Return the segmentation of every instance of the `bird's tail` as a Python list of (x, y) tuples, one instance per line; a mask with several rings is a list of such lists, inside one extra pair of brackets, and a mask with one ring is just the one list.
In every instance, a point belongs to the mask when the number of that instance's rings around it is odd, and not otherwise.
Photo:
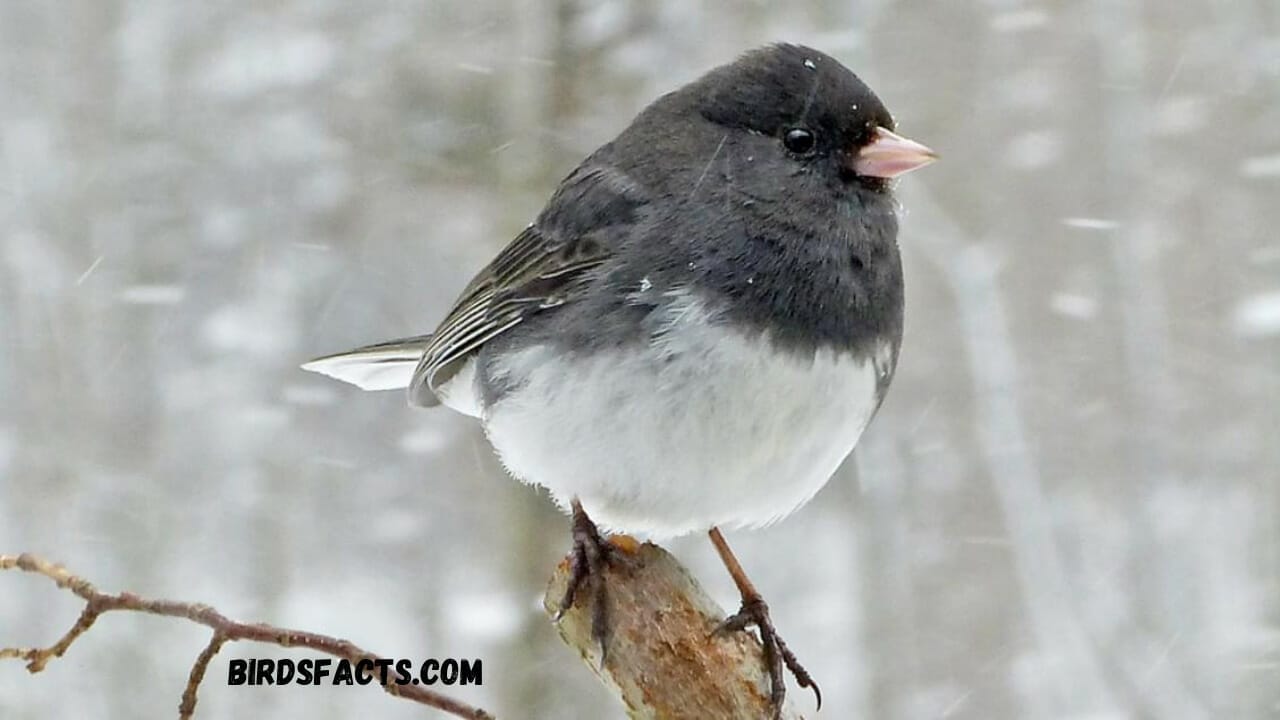
[(302, 365), (302, 369), (321, 374), (356, 386), (367, 391), (404, 389), (410, 385), (414, 372), (430, 341), (431, 335), (423, 335), (388, 341), (314, 359)]

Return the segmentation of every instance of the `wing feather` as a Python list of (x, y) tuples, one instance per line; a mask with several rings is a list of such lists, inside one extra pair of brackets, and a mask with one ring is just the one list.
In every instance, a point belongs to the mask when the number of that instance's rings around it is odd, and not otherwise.
[(440, 403), (434, 391), (450, 380), (483, 345), (537, 313), (547, 312), (578, 299), (596, 276), (595, 270), (608, 260), (629, 229), (621, 226), (632, 224), (643, 201), (637, 188), (621, 173), (598, 165), (581, 166), (563, 182), (536, 223), (526, 228), (469, 283), (433, 335), (414, 373), (409, 395), (414, 403), (430, 406)]
[(540, 232), (529, 227), (507, 249), (522, 256), (515, 261), (505, 251), (473, 281), (474, 288), (462, 296), (434, 334), (414, 374), (410, 395), (417, 403), (427, 405), (435, 404), (434, 390), (453, 376), (469, 357), (490, 340), (517, 325), (532, 313), (545, 310), (567, 301), (572, 291), (585, 286), (585, 282), (576, 282), (607, 259), (607, 254), (600, 253), (590, 258), (579, 258), (567, 263), (560, 249), (544, 242)]

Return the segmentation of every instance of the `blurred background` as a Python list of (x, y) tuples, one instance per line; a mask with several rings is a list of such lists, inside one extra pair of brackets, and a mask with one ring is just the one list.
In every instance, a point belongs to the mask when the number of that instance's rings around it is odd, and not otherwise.
[[(584, 0), (286, 1), (6, 0), (0, 17), (0, 553), (33, 551), (63, 562), (105, 588), (211, 603), (231, 616), (341, 635), (386, 656), (483, 658), (484, 687), (447, 691), (508, 718), (616, 718), (622, 713), (537, 610), (545, 580), (568, 544), (567, 523), (541, 494), (506, 478), (473, 421), (445, 411), (411, 411), (400, 393), (366, 394), (296, 368), (311, 355), (431, 329), (472, 274), (534, 216), (557, 181), (653, 98), (753, 46), (780, 40), (809, 43), (843, 60), (880, 92), (905, 133), (940, 150), (944, 160), (900, 183), (908, 282), (907, 334), (895, 386), (856, 454), (812, 504), (777, 527), (728, 537), (771, 604), (780, 631), (824, 687), (824, 718), (1264, 718), (1280, 716), (1280, 85), (1280, 8), (1271, 0), (894, 2), (588, 2)], [(43, 674), (29, 677), (19, 662), (0, 663), (0, 718), (172, 718), (189, 668), (208, 633), (181, 621), (110, 615)], [(229, 645), (211, 666), (198, 718), (420, 718), (433, 712), (367, 688), (226, 686), (228, 659), (280, 655), (263, 646)], [(49, 644), (74, 620), (80, 604), (40, 578), (0, 575), (0, 645)], [(669, 545), (728, 609), (737, 593), (700, 535)]]

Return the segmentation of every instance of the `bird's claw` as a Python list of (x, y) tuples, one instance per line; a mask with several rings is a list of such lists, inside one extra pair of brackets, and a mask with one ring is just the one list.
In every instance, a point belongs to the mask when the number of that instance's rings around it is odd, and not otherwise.
[(817, 708), (821, 710), (822, 696), (820, 688), (777, 632), (772, 622), (767, 604), (759, 596), (743, 599), (740, 609), (717, 626), (713, 634), (720, 635), (742, 631), (753, 625), (758, 630), (771, 685), (771, 700), (774, 710), (774, 718), (780, 718), (786, 693), (784, 668), (791, 672), (799, 686), (811, 689), (815, 695)]
[(603, 668), (606, 659), (610, 631), (607, 594), (604, 569), (617, 563), (620, 551), (601, 535), (598, 528), (575, 502), (572, 528), (573, 546), (570, 556), (569, 580), (554, 617), (557, 623), (574, 604), (581, 589), (589, 582), (594, 595), (592, 603), (592, 637), (600, 647), (600, 664)]

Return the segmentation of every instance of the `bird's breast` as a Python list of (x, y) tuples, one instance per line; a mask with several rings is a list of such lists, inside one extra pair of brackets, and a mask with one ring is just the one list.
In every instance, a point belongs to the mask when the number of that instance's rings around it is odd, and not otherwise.
[(821, 349), (806, 354), (780, 350), (760, 333), (743, 333), (724, 325), (696, 299), (687, 296), (665, 306), (657, 331), (637, 345), (569, 354), (545, 343), (511, 351), (492, 364), (497, 380), (511, 389), (484, 412), (487, 433), (506, 465), (516, 476), (549, 489), (563, 503), (576, 495), (599, 522), (616, 530), (660, 536), (683, 534), (716, 525), (757, 527), (794, 512), (821, 488), (853, 448), (879, 402), (880, 377), (875, 358)]

